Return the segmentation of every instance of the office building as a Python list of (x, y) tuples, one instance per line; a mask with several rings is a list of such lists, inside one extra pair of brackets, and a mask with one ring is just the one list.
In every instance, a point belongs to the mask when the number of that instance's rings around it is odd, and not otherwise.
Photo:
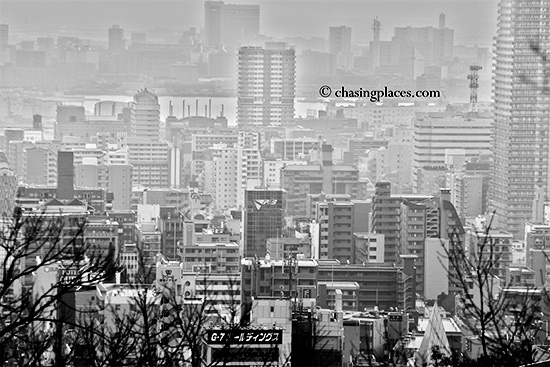
[(367, 182), (360, 181), (359, 176), (359, 171), (354, 166), (340, 165), (333, 165), (332, 158), (333, 147), (329, 145), (323, 145), (322, 150), (319, 155), (320, 160), (319, 164), (297, 165), (290, 165), (286, 166), (281, 169), (281, 187), (287, 191), (286, 202), (286, 211), (288, 216), (305, 216), (308, 210), (307, 203), (303, 196), (310, 194), (348, 194), (352, 200), (362, 200), (366, 199)]
[(237, 207), (241, 208), (245, 205), (244, 194), (244, 190), (250, 187), (262, 186), (262, 163), (260, 151), (256, 149), (247, 149), (240, 146), (235, 148), (226, 147), (226, 144), (217, 144), (206, 150), (206, 155), (208, 159), (204, 161), (204, 168), (199, 175), (199, 181), (201, 186), (205, 192), (213, 193), (215, 200), (215, 206), (219, 209), (223, 210)]
[(312, 228), (312, 236), (313, 258), (318, 259), (336, 259), (343, 263), (356, 263), (355, 244), (354, 232), (368, 232), (369, 226), (369, 221), (370, 203), (366, 201), (328, 202), (317, 202), (315, 222), (311, 224)]
[[(418, 51), (424, 61), (426, 66), (430, 66), (434, 65), (441, 66), (446, 64), (453, 58), (454, 36), (454, 30), (445, 27), (445, 15), (441, 14), (439, 20), (439, 27), (395, 27), (392, 41), (400, 46), (401, 51), (407, 51), (413, 48)], [(405, 61), (401, 58), (400, 62)]]
[(395, 135), (391, 138), (386, 147), (382, 147), (375, 151), (376, 161), (376, 181), (388, 180), (394, 183), (394, 187), (399, 189), (400, 192), (410, 192), (412, 188), (413, 146), (412, 129), (404, 128), (395, 130)]
[(353, 66), (354, 56), (351, 51), (351, 28), (344, 26), (337, 27), (329, 27), (329, 36), (328, 40), (329, 54), (334, 58), (334, 68), (349, 69)]
[(548, 121), (548, 111), (550, 107), (550, 101), (547, 97), (548, 84), (545, 75), (547, 67), (544, 54), (538, 50), (546, 50), (546, 43), (536, 43), (537, 47), (533, 47), (533, 42), (541, 42), (550, 36), (550, 28), (542, 25), (538, 19), (548, 18), (550, 11), (546, 2), (536, 2), (501, 0), (499, 4), (499, 20), (497, 34), (495, 38), (493, 83), (494, 119), (493, 171), (489, 194), (490, 198), (490, 211), (496, 210), (497, 220), (493, 225), (505, 229), (515, 235), (522, 236), (525, 222), (531, 220), (533, 203), (537, 187), (546, 188), (546, 197), (550, 188), (548, 165), (549, 151), (548, 135), (550, 128)]
[(487, 203), (487, 196), (490, 179), (490, 162), (486, 161), (479, 161), (475, 162), (467, 162), (463, 169), (449, 174), (448, 186), (452, 188), (452, 195), (451, 200), (461, 218), (472, 218), (486, 213)]
[(346, 53), (351, 53), (351, 28), (344, 26), (337, 27), (329, 27), (329, 54)]
[(125, 49), (124, 32), (122, 28), (118, 25), (113, 25), (108, 32), (108, 48), (109, 52), (114, 53), (121, 53)]
[[(23, 151), (22, 159), (23, 177), (25, 183), (37, 185), (57, 185), (57, 170), (58, 166), (57, 162), (60, 146), (54, 142), (39, 142), (32, 145)], [(10, 161), (11, 157), (15, 157), (15, 155), (10, 155)]]
[(234, 48), (253, 40), (259, 35), (260, 21), (260, 5), (244, 5), (226, 4), (222, 1), (205, 1), (204, 23), (205, 33), (205, 45), (212, 47), (217, 47), (224, 46), (230, 48)]
[(370, 232), (356, 232), (352, 235), (354, 236), (355, 254), (355, 264), (372, 263), (384, 263), (384, 253), (385, 247), (384, 240), (385, 236), (382, 234)]
[(229, 243), (210, 243), (198, 242), (193, 244), (188, 244), (179, 248), (179, 254), (182, 262), (183, 271), (191, 273), (205, 272), (209, 274), (220, 273), (218, 274), (233, 273), (238, 273), (240, 270), (240, 264), (239, 245), (233, 242)]
[(145, 88), (136, 94), (131, 105), (131, 131), (132, 137), (147, 139), (153, 141), (158, 141), (160, 137), (160, 107), (158, 97)]
[(111, 102), (98, 102), (95, 106), (93, 115), (85, 115), (83, 106), (70, 106), (66, 105), (57, 107), (57, 123), (55, 126), (55, 139), (65, 141), (69, 138), (74, 139), (78, 138), (82, 142), (91, 143), (103, 138), (115, 140), (119, 134), (130, 134), (130, 109), (121, 103)]
[(457, 213), (450, 201), (450, 195), (448, 190), (442, 190), (438, 196), (427, 199), (420, 197), (416, 198), (412, 196), (402, 198), (400, 210), (400, 253), (407, 255), (415, 255), (416, 291), (427, 298), (434, 299), (442, 292), (447, 294), (451, 291), (457, 291), (458, 284), (454, 284), (454, 268), (448, 265), (448, 259), (445, 252), (450, 250), (450, 245), (457, 246), (463, 242), (464, 230)]
[[(441, 242), (448, 241), (452, 244), (464, 243), (464, 229), (456, 211), (450, 200), (450, 189), (440, 189), (440, 193), (436, 196), (414, 195), (391, 195), (391, 182), (377, 182), (375, 195), (373, 199), (372, 220), (371, 231), (378, 234), (383, 234), (385, 243), (384, 258), (386, 262), (400, 262), (403, 256), (415, 256), (415, 268), (416, 288), (418, 293), (424, 294), (426, 282), (425, 271), (426, 259), (446, 254), (441, 247)], [(451, 292), (457, 290), (454, 269), (449, 268), (447, 287)], [(440, 270), (432, 268), (433, 272)]]
[(266, 44), (265, 48), (257, 47), (240, 47), (238, 58), (238, 79), (237, 94), (238, 98), (237, 115), (238, 125), (243, 126), (251, 125), (258, 126), (281, 126), (292, 123), (294, 116), (295, 82), (295, 65), (296, 61), (295, 50), (284, 43), (271, 42)]
[(329, 34), (328, 42), (329, 48), (329, 53), (334, 59), (335, 68), (349, 69), (353, 66), (354, 56), (351, 51), (351, 28), (344, 26), (337, 27), (329, 27)]
[[(451, 113), (444, 112), (440, 113), (417, 114), (414, 125), (413, 174), (413, 188), (417, 194), (434, 194), (439, 188), (437, 179), (442, 176), (443, 183), (447, 169), (461, 168), (465, 162), (480, 155), (487, 155), (491, 153), (492, 131), (492, 119), (487, 116), (455, 116)], [(434, 179), (430, 174), (433, 170), (439, 172)]]
[(155, 258), (157, 254), (159, 254), (162, 249), (162, 233), (157, 228), (157, 223), (153, 221), (144, 221), (136, 224), (136, 243), (141, 257), (139, 267), (140, 274), (150, 282), (151, 277), (154, 278), (155, 274)]
[(266, 245), (266, 241), (270, 238), (275, 238), (280, 236), (282, 232), (284, 213), (284, 190), (263, 189), (245, 190), (245, 205), (243, 211), (242, 225), (244, 257), (264, 257), (267, 252)]
[(168, 143), (152, 139), (130, 137), (121, 139), (122, 146), (127, 146), (128, 152), (128, 162), (132, 167), (132, 185), (142, 185), (156, 188), (169, 186), (169, 163), (168, 158), (169, 148)]
[(17, 188), (17, 179), (13, 172), (9, 167), (7, 158), (4, 152), (0, 151), (0, 218), (3, 218), (5, 216), (12, 216), (15, 205), (15, 200)]
[(347, 282), (351, 281), (359, 283), (357, 310), (372, 310), (377, 307), (381, 310), (387, 310), (391, 307), (401, 309), (405, 309), (411, 306), (411, 301), (413, 297), (413, 278), (408, 276), (401, 267), (396, 267), (395, 264), (387, 263), (376, 264), (372, 263), (368, 263), (364, 265), (353, 265), (341, 264), (336, 260), (317, 260), (318, 265), (317, 276), (319, 283), (324, 282)]
[(537, 280), (537, 284), (543, 285), (548, 283), (548, 274), (550, 274), (550, 263), (547, 259), (550, 254), (550, 225), (545, 224), (526, 223), (524, 239), (525, 245), (524, 253), (525, 257), (525, 265), (530, 268), (536, 270), (535, 277)]
[(243, 303), (250, 299), (250, 297), (288, 297), (306, 299), (317, 297), (317, 273), (318, 265), (316, 261), (300, 256), (290, 259), (274, 259), (268, 256), (257, 259), (247, 258), (242, 260), (242, 265), (241, 272), (243, 289), (242, 290)]
[(312, 246), (309, 238), (296, 238), (279, 237), (275, 238), (270, 238), (266, 240), (266, 249), (271, 259), (281, 259), (296, 258), (303, 255), (306, 258), (312, 258), (311, 254)]
[(263, 160), (263, 184), (265, 187), (280, 188), (281, 186), (281, 169), (288, 165), (306, 165), (309, 163), (306, 161), (289, 161), (283, 160), (277, 159), (279, 160)]
[(191, 149), (194, 151), (203, 151), (214, 146), (218, 144), (225, 144), (229, 147), (236, 147), (239, 140), (239, 136), (235, 134), (209, 133), (211, 134), (201, 133), (195, 133), (191, 135)]
[[(406, 127), (412, 127), (415, 117), (415, 113), (420, 110), (426, 111), (427, 107), (421, 104), (403, 103), (393, 100), (386, 100), (379, 103), (373, 103), (369, 101), (357, 101), (355, 105), (343, 109), (344, 117), (352, 119), (357, 119), (358, 126), (368, 131), (384, 131), (389, 128), (394, 128), (395, 126), (402, 125)], [(340, 108), (333, 105), (333, 110)]]
[[(469, 225), (466, 230), (466, 234), (465, 243), (467, 250), (471, 257), (471, 261), (479, 261), (483, 264), (487, 264), (490, 260), (492, 275), (499, 277), (501, 279), (506, 279), (506, 275), (507, 269), (512, 265), (512, 247), (513, 235), (509, 232), (494, 228), (488, 228), (488, 224), (486, 218), (482, 217), (478, 217), (468, 223)], [(499, 254), (496, 258), (494, 254)]]
[(75, 185), (78, 187), (86, 187), (91, 188), (96, 187), (100, 187), (104, 188), (114, 196), (112, 210), (131, 210), (131, 204), (132, 172), (132, 166), (127, 164), (97, 164), (97, 162), (83, 162), (85, 163), (75, 165)]
[(319, 150), (323, 142), (319, 139), (303, 137), (304, 138), (274, 138), (270, 140), (270, 153), (274, 155), (277, 158), (285, 160), (305, 160), (309, 158), (312, 150)]

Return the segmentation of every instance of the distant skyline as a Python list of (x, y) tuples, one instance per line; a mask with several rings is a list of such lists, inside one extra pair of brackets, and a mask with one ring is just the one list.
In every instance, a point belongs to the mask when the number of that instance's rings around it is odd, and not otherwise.
[[(259, 4), (261, 8), (261, 33), (275, 37), (328, 37), (328, 27), (344, 25), (352, 27), (352, 40), (354, 44), (365, 44), (372, 39), (372, 21), (377, 16), (382, 25), (381, 38), (389, 41), (395, 27), (406, 26), (437, 26), (439, 13), (446, 13), (447, 27), (455, 29), (455, 44), (477, 44), (490, 48), (496, 30), (498, 0), (365, 0), (361, 1), (335, 0), (300, 0), (296, 1), (282, 0), (231, 0), (224, 2), (239, 4)], [(62, 32), (68, 35), (107, 39), (107, 29), (113, 24), (119, 24), (127, 33), (150, 30), (157, 28), (170, 29), (179, 32), (191, 27), (202, 28), (204, 17), (204, 0), (116, 0), (112, 1), (98, 0), (1, 0), (0, 5), (0, 22), (10, 24), (12, 34), (21, 34), (25, 37), (42, 36)]]

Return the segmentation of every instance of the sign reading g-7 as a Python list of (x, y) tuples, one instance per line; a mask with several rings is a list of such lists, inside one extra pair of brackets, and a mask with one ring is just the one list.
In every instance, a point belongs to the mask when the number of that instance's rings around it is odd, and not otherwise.
[(207, 344), (278, 344), (282, 344), (282, 330), (208, 330), (206, 336)]

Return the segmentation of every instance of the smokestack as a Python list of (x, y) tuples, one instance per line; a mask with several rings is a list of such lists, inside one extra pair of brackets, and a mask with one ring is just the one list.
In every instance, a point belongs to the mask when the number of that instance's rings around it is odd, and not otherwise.
[(196, 114), (194, 115), (199, 116), (198, 113), (199, 104), (199, 100), (197, 98), (196, 103)]
[(188, 107), (188, 116), (191, 116), (190, 107), (190, 105), (186, 106)]
[(184, 99), (182, 103), (183, 103), (182, 117), (184, 118), (185, 116), (185, 101)]
[(221, 117), (224, 117), (224, 104), (222, 104), (221, 107)]
[(169, 116), (172, 117), (173, 115), (173, 108), (172, 101), (169, 101)]
[(114, 102), (112, 103), (111, 116), (115, 116), (115, 105), (116, 103)]
[(212, 103), (212, 99), (209, 99), (208, 108), (208, 117), (211, 118)]

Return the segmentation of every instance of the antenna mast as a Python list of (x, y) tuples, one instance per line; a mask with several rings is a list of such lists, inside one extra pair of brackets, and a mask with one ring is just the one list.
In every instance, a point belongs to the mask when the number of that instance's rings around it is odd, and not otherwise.
[(477, 65), (473, 65), (469, 67), (470, 73), (467, 77), (470, 81), (469, 87), (470, 89), (470, 113), (477, 113), (477, 90), (479, 87), (479, 80), (478, 71), (482, 69), (482, 67)]

